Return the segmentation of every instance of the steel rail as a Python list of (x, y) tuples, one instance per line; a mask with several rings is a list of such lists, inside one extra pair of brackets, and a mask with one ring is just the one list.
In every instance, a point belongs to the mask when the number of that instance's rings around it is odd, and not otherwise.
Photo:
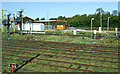
[[(50, 54), (39, 53), (39, 54), (43, 55), (48, 56), (60, 57), (67, 58), (77, 59), (81, 59), (93, 61), (98, 61), (105, 62), (116, 63), (120, 63), (120, 62), (116, 61), (112, 61), (100, 60), (96, 59), (98, 60), (94, 59), (82, 58), (75, 57), (65, 56), (61, 56)], [(19, 52), (22, 53), (34, 54), (38, 54), (38, 53), (32, 52), (34, 53), (30, 52)], [(13, 52), (17, 52), (19, 51), (12, 50), (8, 50), (7, 51)]]
[[(84, 56), (94, 57), (101, 58), (107, 58), (116, 59), (120, 59), (120, 58), (110, 57), (98, 56), (86, 55), (77, 54), (73, 53), (60, 53), (62, 54), (71, 55)], [(48, 52), (50, 51), (44, 51), (31, 49), (29, 49), (27, 50), (34, 51), (44, 52)], [(27, 48), (22, 49), (18, 48), (12, 48), (15, 49), (26, 50)], [(59, 53), (57, 52), (50, 52), (52, 53)], [(48, 50), (54, 50), (52, 49), (45, 49)]]
[[(58, 46), (57, 47), (56, 46), (54, 48), (70, 49), (72, 51), (72, 50), (88, 50), (88, 51), (98, 51), (98, 52), (114, 52), (117, 53), (117, 52), (120, 52), (119, 50), (118, 51), (115, 51), (115, 50), (99, 50), (95, 48), (92, 48), (92, 49), (68, 48), (68, 47), (67, 48), (66, 47), (58, 47)], [(9, 45), (13, 45), (13, 44), (9, 44)], [(17, 44), (17, 45), (20, 45), (20, 44)], [(107, 53), (107, 54), (110, 54), (110, 53)], [(22, 44), (21, 45), (22, 45)], [(93, 52), (94, 53), (94, 52)]]
[[(75, 62), (65, 61), (61, 60), (63, 61), (59, 60), (48, 59), (40, 58), (35, 58), (35, 59), (48, 61), (58, 62), (63, 63), (67, 63), (80, 65), (91, 66), (98, 67), (111, 68), (116, 69), (120, 69), (120, 68), (116, 67), (111, 67), (98, 65), (88, 64)], [(32, 57), (25, 56), (19, 55), (7, 54), (3, 53), (6, 55), (19, 57), (30, 58), (34, 58)]]
[[(95, 51), (84, 51), (72, 50), (65, 50), (61, 49), (63, 50), (59, 49), (57, 50), (66, 51), (74, 52), (78, 52), (82, 53), (80, 52), (85, 53), (96, 53)], [(54, 50), (56, 49), (50, 48), (46, 48), (42, 47), (34, 46), (35, 48), (40, 49), (50, 49)], [(107, 53), (104, 52), (104, 53), (101, 54), (106, 54), (115, 55), (120, 55), (120, 54)], [(6, 46), (10, 46), (10, 44), (8, 45), (4, 45)], [(15, 46), (17, 45), (13, 45), (11, 46)], [(20, 45), (18, 46), (22, 46), (24, 45)], [(99, 54), (100, 54), (102, 53), (98, 53)], [(29, 47), (31, 47), (30, 45)], [(32, 47), (33, 47), (33, 46), (32, 45)], [(80, 49), (79, 48), (79, 50), (80, 50)]]
[[(37, 41), (33, 40), (35, 41), (31, 40), (33, 41), (25, 40), (21, 40), (11, 39), (8, 41), (18, 41), (16, 42), (20, 41), (23, 42), (21, 41), (25, 42), (29, 42), (27, 41), (32, 42), (36, 42), (49, 43), (53, 43), (57, 44), (55, 43), (60, 44), (66, 45), (64, 44), (68, 45), (81, 46), (82, 45), (87, 47), (91, 46), (89, 47), (96, 47), (109, 48), (117, 48), (118, 50), (118, 45), (117, 47), (115, 46), (108, 45), (96, 44), (90, 44), (78, 43), (73, 43), (61, 42), (55, 42), (51, 41), (53, 42), (47, 41)], [(6, 40), (7, 40), (7, 39), (6, 38)]]
[[(91, 72), (100, 72), (98, 71), (86, 70), (83, 69), (73, 68), (68, 67), (64, 66), (57, 65), (45, 64), (37, 62), (28, 62), (31, 63), (35, 63), (48, 66), (53, 66), (63, 68), (75, 70), (85, 71), (86, 73), (86, 71)], [(23, 60), (15, 59), (8, 58), (4, 58), (2, 59), (11, 60), (21, 61)]]
[[(31, 48), (32, 47), (33, 48), (42, 49), (51, 50), (55, 50), (66, 51), (73, 52), (77, 52), (82, 53), (80, 52), (85, 53), (95, 53), (96, 54), (96, 52), (94, 51), (84, 51), (72, 50), (61, 49), (51, 48), (40, 47), (32, 46), (28, 46)], [(97, 53), (98, 54), (105, 54), (108, 55), (106, 54), (115, 55), (120, 55), (120, 54), (107, 53)], [(20, 45), (18, 46), (17, 44), (17, 47), (21, 46), (24, 47), (26, 47), (24, 45)], [(12, 45), (12, 46), (16, 46), (16, 45)], [(7, 45), (10, 46), (10, 45), (11, 44)], [(6, 44), (5, 46), (7, 46)]]

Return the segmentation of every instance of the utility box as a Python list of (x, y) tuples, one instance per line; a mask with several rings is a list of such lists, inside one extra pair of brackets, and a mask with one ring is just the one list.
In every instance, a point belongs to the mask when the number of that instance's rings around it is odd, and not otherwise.
[(96, 30), (94, 30), (94, 34), (96, 34)]
[(96, 30), (94, 30), (94, 39), (96, 39)]
[(78, 31), (74, 30), (73, 31), (73, 35), (76, 35), (76, 32)]
[(102, 29), (103, 28), (99, 27), (99, 33), (101, 33)]
[(64, 30), (65, 29), (65, 25), (57, 25), (57, 30)]
[(117, 37), (118, 28), (115, 28), (116, 35)]
[(115, 28), (116, 33), (118, 30), (118, 28)]

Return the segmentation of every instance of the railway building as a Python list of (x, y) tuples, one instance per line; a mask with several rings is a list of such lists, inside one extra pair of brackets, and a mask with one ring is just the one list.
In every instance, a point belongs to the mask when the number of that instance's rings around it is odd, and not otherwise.
[[(22, 26), (23, 24), (22, 29), (22, 30), (26, 30), (37, 31), (52, 30), (65, 30), (63, 29), (67, 28), (67, 21), (59, 20), (44, 20), (36, 21), (33, 19), (27, 16), (25, 16), (24, 18), (23, 16), (23, 21)], [(11, 23), (10, 27), (13, 28), (14, 23), (12, 19), (11, 21)], [(15, 27), (15, 28), (19, 30), (20, 29), (18, 25), (17, 24), (16, 22)]]

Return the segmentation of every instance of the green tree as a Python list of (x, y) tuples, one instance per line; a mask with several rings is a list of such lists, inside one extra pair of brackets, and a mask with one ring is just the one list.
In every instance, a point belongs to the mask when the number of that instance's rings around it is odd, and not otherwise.
[(56, 19), (61, 20), (65, 20), (65, 15), (64, 17), (60, 16)]
[(57, 18), (51, 18), (48, 20), (57, 20)]
[(39, 18), (36, 18), (35, 21), (39, 21)]
[(44, 16), (42, 19), (41, 17), (41, 20), (45, 20)]
[(96, 12), (100, 14), (100, 13), (104, 13), (104, 10), (102, 8), (98, 8), (97, 10), (96, 8)]
[[(102, 25), (103, 27), (107, 27), (108, 19), (109, 16), (110, 18), (110, 22), (109, 20), (110, 24), (110, 27), (118, 27), (118, 16), (114, 16), (111, 14), (109, 14), (111, 13), (107, 11), (106, 13), (102, 8), (98, 8), (97, 10), (96, 8), (96, 13), (92, 15), (87, 16), (86, 14), (81, 15), (77, 15), (79, 14), (72, 16), (74, 17), (67, 17), (67, 18), (64, 16), (60, 16), (56, 18), (50, 18), (50, 20), (63, 20), (67, 21), (67, 27), (69, 25), (71, 27), (90, 27), (91, 25), (91, 18), (95, 18), (94, 22), (93, 23), (93, 27), (97, 27), (97, 29), (100, 25), (100, 13), (102, 13)], [(64, 23), (53, 22), (56, 24), (62, 24)], [(120, 18), (120, 15), (119, 16)]]

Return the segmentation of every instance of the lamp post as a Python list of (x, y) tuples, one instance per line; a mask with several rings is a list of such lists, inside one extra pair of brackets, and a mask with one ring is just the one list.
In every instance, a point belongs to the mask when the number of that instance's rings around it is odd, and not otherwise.
[(110, 17), (108, 17), (108, 21), (107, 32), (109, 31), (109, 21)]
[(91, 18), (91, 41), (92, 39), (92, 22), (94, 19), (95, 18)]

